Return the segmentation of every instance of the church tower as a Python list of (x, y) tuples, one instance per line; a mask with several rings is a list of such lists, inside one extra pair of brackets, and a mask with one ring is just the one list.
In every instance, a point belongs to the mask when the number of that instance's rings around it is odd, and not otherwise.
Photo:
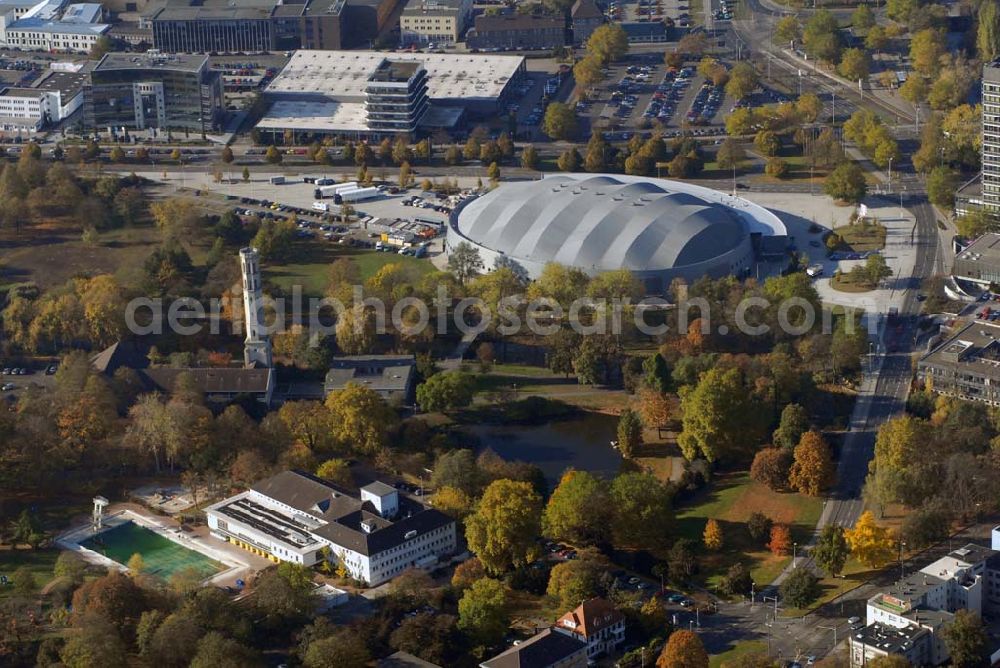
[(254, 248), (248, 247), (240, 250), (240, 256), (243, 293), (244, 321), (246, 333), (245, 340), (244, 359), (246, 368), (270, 368), (272, 364), (272, 352), (269, 337), (265, 330), (262, 296), (261, 278), (258, 251)]

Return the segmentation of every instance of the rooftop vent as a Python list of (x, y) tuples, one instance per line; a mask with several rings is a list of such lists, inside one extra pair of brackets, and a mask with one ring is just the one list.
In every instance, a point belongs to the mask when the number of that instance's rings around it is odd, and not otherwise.
[(417, 534), (417, 530), (409, 530), (411, 531), (407, 531), (404, 535), (404, 539), (407, 540), (414, 538)]

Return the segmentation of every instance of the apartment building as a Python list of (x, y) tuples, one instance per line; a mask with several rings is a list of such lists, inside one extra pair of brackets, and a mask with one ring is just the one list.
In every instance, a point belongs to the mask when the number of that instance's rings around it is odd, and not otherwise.
[(461, 40), (471, 20), (473, 8), (473, 0), (409, 0), (400, 17), (400, 40), (402, 45), (453, 44)]
[(982, 147), (981, 151), (982, 169), (982, 188), (981, 197), (983, 205), (990, 212), (1000, 212), (1000, 60), (984, 64), (982, 83)]
[(549, 50), (566, 44), (565, 18), (558, 16), (538, 16), (514, 13), (490, 16), (481, 14), (475, 18), (474, 27), (469, 30), (466, 37), (466, 44), (470, 49), (487, 50)]
[(1000, 552), (974, 544), (968, 544), (895, 582), (893, 586), (869, 599), (866, 606), (866, 626), (853, 632), (849, 639), (851, 667), (864, 666), (874, 658), (894, 654), (903, 656), (914, 665), (943, 665), (950, 656), (939, 632), (952, 621), (957, 610), (967, 610), (980, 615), (1000, 609)]
[(206, 511), (209, 527), (213, 536), (278, 562), (285, 561), (311, 566), (324, 557), (336, 564), (343, 564), (352, 577), (374, 586), (386, 581), (408, 569), (431, 566), (456, 550), (456, 525), (452, 518), (378, 480), (361, 488), (359, 496), (343, 488), (301, 471), (285, 471), (254, 485), (248, 490), (210, 506)]
[(1000, 405), (1000, 325), (990, 321), (984, 317), (990, 307), (984, 305), (977, 315), (979, 316), (918, 360), (917, 374), (931, 390), (939, 394), (957, 397), (964, 400), (985, 402), (991, 405)]

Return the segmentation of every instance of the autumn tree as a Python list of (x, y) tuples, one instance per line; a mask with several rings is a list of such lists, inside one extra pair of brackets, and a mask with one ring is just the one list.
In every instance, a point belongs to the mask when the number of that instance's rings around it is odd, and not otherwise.
[(546, 589), (546, 593), (558, 601), (561, 608), (573, 609), (584, 601), (597, 595), (602, 591), (602, 579), (611, 565), (605, 556), (595, 548), (588, 547), (580, 549), (575, 559), (565, 561), (552, 568)]
[(628, 52), (628, 38), (623, 28), (618, 23), (608, 23), (600, 26), (592, 32), (586, 43), (586, 50), (589, 55), (594, 57), (603, 65), (619, 60)]
[(789, 483), (792, 488), (804, 494), (811, 496), (818, 496), (833, 483), (835, 475), (835, 469), (828, 444), (817, 431), (809, 431), (802, 435), (801, 439), (794, 451), (794, 461), (789, 473)]
[(784, 42), (790, 42), (800, 39), (801, 35), (802, 27), (797, 17), (793, 14), (786, 14), (777, 23), (774, 30), (774, 34), (777, 39)]
[(435, 508), (456, 519), (461, 520), (471, 512), (473, 504), (473, 500), (470, 496), (460, 489), (445, 486), (436, 490), (433, 496), (432, 504)]
[(792, 544), (791, 534), (788, 526), (784, 524), (774, 524), (771, 528), (768, 546), (769, 550), (774, 554), (780, 556), (788, 554), (791, 550)]
[(458, 603), (459, 620), (458, 627), (470, 635), (477, 644), (489, 645), (498, 641), (503, 635), (508, 625), (508, 619), (506, 611), (506, 593), (502, 582), (489, 578), (482, 578), (473, 583), (464, 593)]
[(572, 139), (577, 131), (578, 124), (574, 108), (565, 103), (553, 102), (547, 107), (542, 124), (542, 129), (544, 133), (554, 140), (565, 140)]
[(879, 568), (893, 559), (894, 555), (895, 541), (889, 529), (878, 526), (871, 511), (865, 511), (860, 517), (853, 528), (845, 531), (845, 538), (853, 556), (864, 565), (870, 568)]
[(802, 38), (802, 43), (807, 53), (818, 59), (830, 62), (835, 62), (840, 52), (841, 45), (838, 21), (832, 13), (824, 8), (813, 13), (803, 29)]
[(370, 455), (375, 454), (387, 445), (388, 435), (398, 424), (398, 418), (395, 412), (376, 391), (355, 383), (348, 383), (343, 390), (335, 390), (328, 395), (325, 403), (330, 415), (333, 438), (346, 450), (352, 450)]
[(786, 489), (789, 483), (789, 472), (792, 465), (792, 454), (785, 448), (764, 448), (757, 452), (751, 465), (750, 473), (751, 479), (762, 484), (775, 491), (780, 491)]
[(316, 470), (316, 476), (339, 485), (350, 487), (354, 484), (353, 478), (351, 474), (349, 466), (345, 460), (336, 458), (323, 461)]
[(638, 390), (638, 410), (644, 425), (649, 428), (661, 429), (667, 425), (672, 415), (672, 408), (670, 399), (667, 395), (643, 384)]
[(978, 12), (978, 26), (976, 40), (976, 45), (981, 62), (992, 62), (1000, 53), (1000, 9), (994, 2), (988, 2), (981, 5)]
[(744, 453), (755, 438), (753, 421), (746, 418), (755, 414), (752, 397), (745, 391), (740, 370), (716, 367), (703, 374), (695, 388), (681, 388), (682, 431), (678, 438), (678, 443), (685, 457), (690, 460), (700, 455), (712, 462), (719, 460), (730, 460)]
[(493, 482), (486, 488), (476, 510), (466, 521), (466, 537), (470, 550), (479, 558), (487, 572), (493, 575), (499, 575), (512, 567), (527, 564), (534, 558), (537, 547), (536, 539), (540, 532), (541, 499), (529, 483), (502, 479)]
[(656, 662), (656, 668), (707, 668), (709, 664), (708, 655), (699, 636), (691, 630), (676, 630), (670, 636)]
[(855, 162), (843, 162), (829, 174), (824, 184), (824, 192), (835, 199), (850, 203), (860, 203), (867, 193), (867, 183), (860, 167)]
[(712, 518), (707, 520), (703, 535), (703, 542), (706, 548), (711, 551), (720, 551), (723, 545), (723, 536), (721, 527), (716, 519)]
[(475, 582), (487, 576), (482, 564), (478, 558), (473, 557), (457, 565), (454, 571), (451, 581), (451, 586), (460, 591), (468, 588)]
[(670, 538), (669, 533), (673, 519), (671, 505), (672, 491), (651, 474), (632, 472), (619, 474), (611, 482), (609, 494), (613, 518), (611, 529), (615, 546), (654, 549), (667, 546)]
[(611, 516), (611, 510), (606, 484), (588, 472), (569, 469), (564, 474), (549, 499), (542, 517), (542, 529), (545, 535), (556, 539), (584, 545), (602, 542), (607, 535)]

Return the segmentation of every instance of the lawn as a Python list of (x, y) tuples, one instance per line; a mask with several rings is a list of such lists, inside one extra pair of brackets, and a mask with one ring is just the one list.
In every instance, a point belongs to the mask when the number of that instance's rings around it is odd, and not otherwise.
[[(36, 586), (39, 590), (53, 579), (53, 568), (60, 551), (57, 549), (21, 550), (3, 549), (0, 553), (0, 574), (5, 575), (10, 579), (15, 571), (22, 567), (27, 567), (33, 574), (36, 582)], [(13, 586), (0, 586), (0, 599), (13, 594)]]
[(580, 385), (575, 377), (553, 373), (544, 367), (514, 364), (495, 365), (489, 373), (481, 373), (477, 363), (464, 363), (463, 370), (474, 375), (476, 383), (476, 391), (481, 394), (480, 400), (491, 401), (490, 393), (501, 391), (516, 392), (518, 398), (535, 395), (558, 400), (588, 410), (616, 414), (629, 405), (630, 398), (623, 390), (604, 389), (600, 386)]
[(127, 284), (134, 285), (137, 281), (144, 261), (160, 238), (158, 231), (151, 226), (114, 230), (102, 233), (96, 243), (84, 243), (81, 239), (79, 229), (66, 225), (44, 223), (23, 229), (19, 235), (7, 230), (0, 237), (0, 285), (5, 289), (20, 283), (34, 282), (44, 289), (63, 284), (73, 276), (111, 273)]
[(858, 223), (835, 228), (833, 232), (841, 238), (841, 242), (835, 250), (859, 253), (880, 250), (885, 247), (886, 229), (882, 224), (868, 222), (864, 224)]
[(747, 641), (737, 644), (725, 652), (710, 656), (709, 668), (720, 668), (724, 665), (751, 654), (766, 653), (767, 649), (767, 643), (760, 641)]
[(760, 511), (777, 523), (787, 524), (791, 527), (793, 540), (800, 544), (807, 542), (822, 511), (823, 503), (821, 499), (790, 493), (777, 493), (750, 479), (746, 472), (718, 476), (709, 488), (678, 509), (677, 522), (679, 535), (701, 542), (705, 524), (710, 517), (721, 523), (724, 539), (724, 547), (719, 553), (707, 555), (700, 560), (701, 571), (699, 577), (710, 587), (717, 585), (730, 566), (741, 561), (749, 565), (753, 579), (760, 586), (770, 583), (790, 561), (791, 556), (774, 556), (762, 545), (754, 544), (746, 530), (745, 522), (753, 512)]
[(284, 264), (265, 263), (263, 271), (265, 279), (290, 294), (293, 285), (300, 285), (305, 297), (322, 297), (326, 291), (330, 264), (340, 258), (349, 258), (357, 264), (362, 280), (367, 280), (386, 264), (397, 263), (412, 269), (418, 274), (430, 273), (434, 269), (433, 265), (427, 260), (412, 257), (342, 246), (317, 239), (296, 240), (290, 255), (293, 260)]
[(866, 280), (859, 280), (849, 272), (840, 272), (839, 274), (835, 274), (831, 279), (830, 285), (835, 289), (842, 292), (853, 293), (858, 293), (867, 292), (873, 290), (875, 286)]

